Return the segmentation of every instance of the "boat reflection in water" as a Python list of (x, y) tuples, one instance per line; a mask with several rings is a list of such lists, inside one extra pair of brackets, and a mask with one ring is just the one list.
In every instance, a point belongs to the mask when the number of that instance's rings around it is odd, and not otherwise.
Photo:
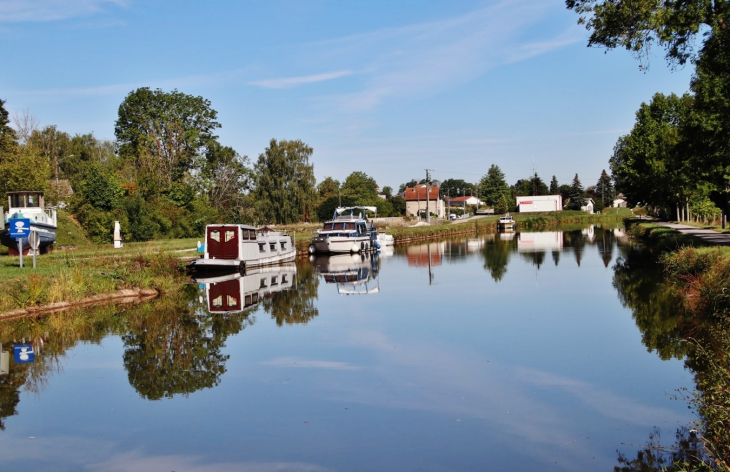
[(377, 277), (379, 270), (379, 253), (362, 253), (360, 254), (348, 254), (328, 256), (310, 256), (310, 260), (316, 270), (328, 284), (332, 283), (337, 285), (337, 290), (340, 295), (370, 294), (379, 292), (379, 282)]
[(208, 277), (195, 277), (195, 281), (205, 288), (208, 310), (212, 313), (234, 313), (243, 311), (255, 306), (266, 297), (271, 297), (274, 293), (292, 289), (297, 270), (294, 263), (273, 266), (268, 266), (247, 270), (243, 275), (237, 272), (228, 274)]

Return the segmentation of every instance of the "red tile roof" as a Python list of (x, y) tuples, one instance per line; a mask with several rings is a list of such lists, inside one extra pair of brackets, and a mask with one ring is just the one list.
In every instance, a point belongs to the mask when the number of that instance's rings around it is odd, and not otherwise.
[[(415, 187), (409, 187), (406, 189), (404, 197), (406, 201), (420, 201), (418, 200), (426, 201), (427, 193), (427, 187), (424, 183)], [(429, 200), (435, 201), (439, 199), (439, 187), (433, 186), (428, 186), (430, 190)]]

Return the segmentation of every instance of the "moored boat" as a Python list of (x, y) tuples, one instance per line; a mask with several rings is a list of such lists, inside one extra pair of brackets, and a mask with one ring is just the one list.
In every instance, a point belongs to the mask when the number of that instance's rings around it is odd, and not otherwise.
[(393, 246), (394, 244), (394, 236), (383, 232), (379, 232), (378, 231), (376, 240), (381, 246), (382, 247), (389, 246)]
[[(38, 253), (48, 253), (50, 246), (56, 242), (57, 214), (55, 209), (45, 209), (44, 194), (40, 191), (15, 191), (8, 193), (8, 208), (3, 217), (3, 224), (0, 231), (0, 242), (9, 249), (9, 255), (18, 255), (18, 240), (11, 237), (8, 225), (11, 219), (28, 219), (30, 224), (30, 231), (36, 231), (39, 237)], [(28, 254), (31, 249), (29, 243), (28, 238), (24, 238), (22, 249), (24, 254)]]
[(201, 269), (237, 269), (242, 272), (249, 268), (271, 265), (294, 260), (296, 255), (296, 250), (293, 238), (288, 234), (268, 228), (257, 228), (252, 226), (239, 224), (212, 224), (205, 227), (205, 243), (203, 255), (190, 263), (190, 268)]
[[(324, 222), (322, 229), (317, 230), (318, 235), (313, 239), (309, 249), (309, 253), (355, 253), (377, 249), (377, 230), (373, 221), (367, 219), (366, 210), (377, 214), (377, 208), (369, 206), (336, 208), (333, 219)], [(342, 214), (349, 210), (350, 214)], [(361, 210), (359, 214), (355, 210)]]
[(500, 217), (497, 223), (498, 229), (501, 230), (514, 231), (516, 228), (516, 222), (509, 213), (504, 214), (506, 215)]

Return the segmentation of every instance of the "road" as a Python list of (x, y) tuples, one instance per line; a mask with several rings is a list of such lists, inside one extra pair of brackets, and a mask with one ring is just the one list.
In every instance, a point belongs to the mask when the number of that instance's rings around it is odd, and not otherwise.
[(698, 237), (713, 244), (725, 246), (730, 246), (730, 234), (726, 233), (721, 233), (708, 229), (704, 229), (682, 224), (676, 223), (657, 222), (657, 224), (674, 229), (682, 233)]

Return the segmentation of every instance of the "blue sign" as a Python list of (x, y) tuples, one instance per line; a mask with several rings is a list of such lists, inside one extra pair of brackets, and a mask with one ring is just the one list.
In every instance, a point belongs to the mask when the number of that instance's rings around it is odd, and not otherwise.
[(14, 344), (14, 363), (30, 363), (34, 362), (35, 355), (32, 348), (32, 344)]
[(10, 237), (15, 239), (24, 238), (28, 238), (31, 230), (30, 225), (30, 219), (24, 218), (17, 218), (8, 220), (9, 232)]

